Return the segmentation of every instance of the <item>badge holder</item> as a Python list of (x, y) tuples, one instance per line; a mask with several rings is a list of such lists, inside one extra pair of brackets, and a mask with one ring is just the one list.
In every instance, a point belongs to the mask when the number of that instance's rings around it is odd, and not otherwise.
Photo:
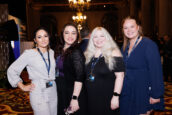
[(46, 88), (52, 87), (53, 86), (53, 82), (52, 81), (48, 81), (47, 83), (46, 81)]
[(90, 74), (89, 78), (87, 79), (92, 82), (96, 79), (95, 78), (94, 75)]

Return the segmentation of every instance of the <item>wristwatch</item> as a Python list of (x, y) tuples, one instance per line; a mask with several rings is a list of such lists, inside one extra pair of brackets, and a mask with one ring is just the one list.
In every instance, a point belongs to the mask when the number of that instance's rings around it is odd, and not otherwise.
[(113, 92), (113, 96), (120, 96), (120, 94), (116, 92)]
[(78, 98), (79, 97), (74, 95), (73, 94), (72, 99), (77, 100)]

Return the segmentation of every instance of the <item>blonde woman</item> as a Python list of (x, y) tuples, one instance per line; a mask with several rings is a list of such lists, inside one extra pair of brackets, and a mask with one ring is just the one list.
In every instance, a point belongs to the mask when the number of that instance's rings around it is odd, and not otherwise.
[(115, 43), (110, 35), (106, 29), (102, 27), (96, 27), (92, 32), (89, 42), (88, 46), (85, 53), (86, 61), (86, 72), (87, 76), (86, 81), (85, 83), (88, 95), (88, 109), (89, 115), (118, 115), (119, 113), (119, 97), (121, 92), (124, 76), (124, 65), (122, 55), (116, 43)]

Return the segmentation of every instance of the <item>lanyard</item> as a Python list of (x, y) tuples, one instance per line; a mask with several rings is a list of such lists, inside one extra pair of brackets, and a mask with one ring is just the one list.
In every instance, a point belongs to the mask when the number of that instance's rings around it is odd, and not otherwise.
[(42, 53), (38, 47), (37, 49), (41, 56), (46, 66), (48, 72), (48, 76), (49, 76), (50, 66), (50, 61), (49, 50), (48, 53), (48, 60), (49, 66), (47, 63)]
[(91, 75), (92, 73), (94, 68), (97, 63), (102, 56), (102, 54), (94, 61), (95, 58), (92, 58), (91, 69)]
[(128, 54), (128, 50), (129, 50), (130, 43), (128, 43), (127, 47), (126, 56), (127, 60), (128, 59), (130, 55), (133, 51), (135, 49), (139, 39), (140, 39), (140, 36), (138, 36), (138, 37), (130, 53), (130, 54)]

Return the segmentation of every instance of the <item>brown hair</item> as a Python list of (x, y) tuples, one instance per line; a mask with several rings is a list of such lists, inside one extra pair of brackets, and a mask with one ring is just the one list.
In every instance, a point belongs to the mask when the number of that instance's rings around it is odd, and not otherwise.
[[(61, 34), (56, 46), (55, 51), (55, 58), (57, 58), (57, 56), (61, 55), (66, 56), (72, 52), (76, 47), (77, 49), (79, 37), (79, 33), (77, 27), (74, 23), (67, 23), (67, 25), (66, 23), (62, 29)], [(65, 29), (67, 26), (73, 26), (76, 30), (77, 34), (77, 38), (73, 44), (72, 44), (64, 53), (63, 48), (65, 44), (64, 38), (63, 34)]]

